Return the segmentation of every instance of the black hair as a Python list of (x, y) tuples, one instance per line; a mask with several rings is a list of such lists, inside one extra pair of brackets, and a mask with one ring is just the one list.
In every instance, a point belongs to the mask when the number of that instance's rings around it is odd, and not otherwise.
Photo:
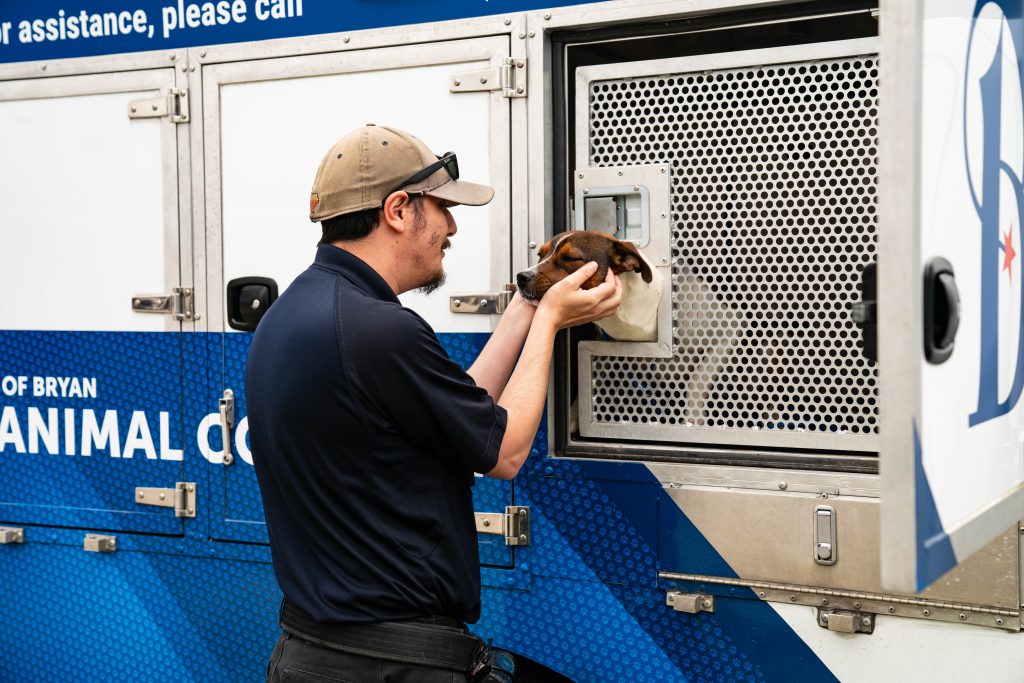
[[(339, 241), (353, 241), (361, 239), (369, 235), (380, 222), (382, 215), (382, 210), (379, 206), (365, 210), (340, 215), (321, 221), (322, 235), (318, 245), (327, 244)], [(411, 195), (410, 204), (418, 215), (422, 209), (423, 195)]]

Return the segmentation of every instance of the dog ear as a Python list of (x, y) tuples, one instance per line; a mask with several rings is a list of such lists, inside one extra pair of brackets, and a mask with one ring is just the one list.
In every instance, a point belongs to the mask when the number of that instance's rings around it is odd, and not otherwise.
[(615, 250), (612, 260), (612, 269), (614, 273), (619, 274), (626, 271), (630, 271), (639, 272), (645, 282), (650, 283), (653, 279), (653, 274), (650, 267), (645, 260), (641, 257), (637, 248), (632, 242), (622, 241), (616, 241)]

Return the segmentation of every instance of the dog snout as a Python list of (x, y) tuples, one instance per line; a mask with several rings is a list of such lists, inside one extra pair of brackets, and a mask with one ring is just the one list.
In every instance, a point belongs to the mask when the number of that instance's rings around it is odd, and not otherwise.
[(529, 286), (536, 274), (535, 272), (528, 271), (524, 271), (517, 274), (517, 283), (520, 290), (527, 290)]

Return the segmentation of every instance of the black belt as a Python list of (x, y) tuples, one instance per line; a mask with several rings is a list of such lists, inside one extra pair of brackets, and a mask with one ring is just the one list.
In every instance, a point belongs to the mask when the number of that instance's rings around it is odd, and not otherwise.
[(349, 653), (395, 661), (463, 672), (472, 671), (484, 647), (483, 641), (459, 628), (455, 619), (448, 620), (452, 625), (443, 625), (445, 617), (432, 617), (424, 620), (393, 622), (378, 622), (362, 624), (329, 624), (319, 623), (287, 599), (282, 602), (280, 625), (284, 631), (316, 645)]

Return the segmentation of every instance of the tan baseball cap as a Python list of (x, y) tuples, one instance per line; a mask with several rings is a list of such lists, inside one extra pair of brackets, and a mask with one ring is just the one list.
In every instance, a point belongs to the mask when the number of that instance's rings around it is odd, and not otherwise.
[[(310, 220), (316, 222), (344, 214), (380, 207), (388, 194), (409, 177), (437, 162), (438, 158), (422, 141), (406, 132), (385, 126), (369, 124), (347, 134), (332, 146), (321, 162), (311, 191), (310, 204)], [(411, 193), (418, 192), (456, 203), (478, 206), (486, 204), (493, 198), (494, 190), (489, 186), (453, 179), (443, 167), (423, 180), (400, 189)]]

